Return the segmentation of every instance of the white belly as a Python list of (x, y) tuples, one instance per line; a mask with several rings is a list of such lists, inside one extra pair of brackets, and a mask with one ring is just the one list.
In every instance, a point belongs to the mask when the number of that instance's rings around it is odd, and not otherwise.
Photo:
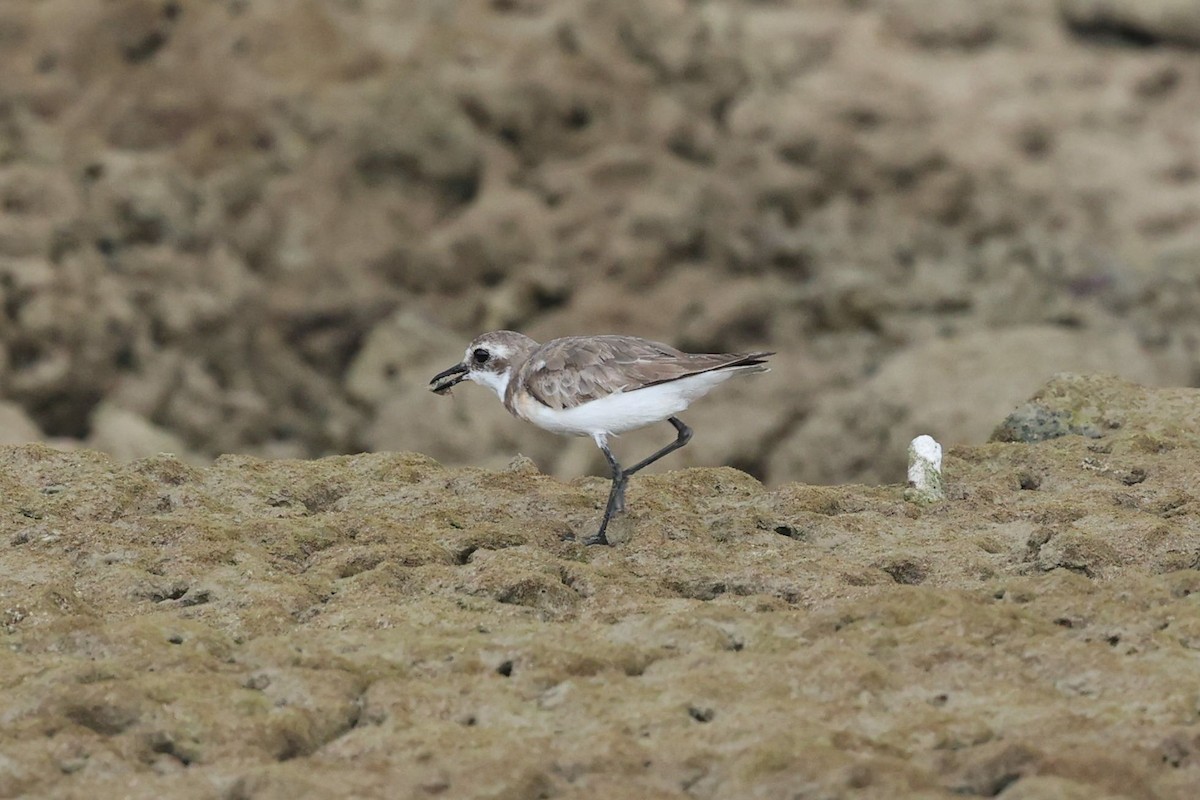
[(684, 411), (693, 401), (734, 375), (734, 371), (713, 371), (634, 391), (614, 394), (567, 409), (552, 409), (527, 396), (514, 404), (518, 416), (544, 429), (558, 434), (575, 435), (619, 434), (661, 421)]

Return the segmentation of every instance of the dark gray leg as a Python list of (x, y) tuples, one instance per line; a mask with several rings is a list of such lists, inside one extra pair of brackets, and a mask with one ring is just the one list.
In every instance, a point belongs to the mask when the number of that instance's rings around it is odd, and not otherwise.
[(676, 440), (629, 468), (623, 470), (611, 451), (605, 443), (600, 445), (612, 471), (612, 486), (600, 528), (596, 535), (585, 540), (585, 545), (602, 544), (607, 545), (606, 529), (612, 517), (625, 509), (624, 494), (628, 477), (687, 444), (692, 435), (691, 429), (677, 417), (671, 417), (667, 420), (674, 426), (677, 432)]
[(692, 436), (692, 430), (678, 418), (671, 417), (667, 419), (677, 431), (677, 439), (673, 442), (629, 468), (624, 470), (623, 474), (626, 478), (646, 467), (665, 456), (681, 448), (689, 442)]
[(610, 466), (612, 473), (612, 483), (603, 518), (598, 533), (584, 541), (584, 545), (609, 545), (606, 535), (606, 529), (612, 517), (624, 509), (624, 489), (627, 476), (606, 444), (600, 446)]

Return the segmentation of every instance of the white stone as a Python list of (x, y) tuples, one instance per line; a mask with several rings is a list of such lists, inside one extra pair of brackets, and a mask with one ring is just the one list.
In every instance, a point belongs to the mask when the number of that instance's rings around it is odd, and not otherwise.
[(929, 435), (922, 435), (913, 439), (908, 449), (908, 483), (909, 489), (906, 495), (909, 499), (921, 502), (932, 502), (944, 499), (942, 480), (942, 446)]

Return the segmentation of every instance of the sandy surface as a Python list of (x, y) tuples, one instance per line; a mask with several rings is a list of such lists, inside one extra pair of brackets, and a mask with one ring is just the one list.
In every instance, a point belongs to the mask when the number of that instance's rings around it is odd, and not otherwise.
[(765, 487), (735, 469), (692, 469), (634, 479), (619, 546), (585, 548), (570, 539), (596, 525), (607, 486), (594, 477), (561, 483), (521, 459), (500, 471), (447, 468), (420, 454), (376, 454), (291, 462), (228, 456), (203, 469), (163, 455), (122, 465), (103, 455), (29, 446), (0, 449), (3, 569), (0, 575), (0, 796), (154, 798), (445, 797), (466, 798), (814, 798), (819, 797), (1192, 798), (1200, 775), (1200, 509), (1196, 502), (1200, 395), (1194, 390), (1150, 390), (1103, 378), (1064, 378), (1042, 390), (1021, 413), (1083, 432), (1037, 442), (998, 442), (946, 453), (948, 501), (923, 508), (903, 501), (903, 487)]
[[(482, 330), (510, 326), (540, 338), (579, 333), (634, 333), (693, 349), (781, 351), (773, 374), (714, 396), (689, 416), (698, 437), (665, 467), (733, 465), (775, 486), (785, 483), (899, 482), (908, 439), (927, 432), (948, 443), (982, 443), (994, 422), (1060, 369), (1113, 371), (1145, 384), (1192, 385), (1200, 373), (1200, 127), (1200, 17), (1180, 0), (807, 0), (803, 2), (532, 0), (318, 2), (314, 0), (43, 0), (0, 5), (0, 441), (81, 442), (126, 460), (167, 450), (197, 464), (227, 452), (299, 457), (366, 451), (421, 451), (447, 464), (501, 467), (519, 451), (559, 478), (605, 471), (596, 448), (516, 425), (483, 393), (449, 405), (426, 394), (424, 384)], [(630, 441), (636, 451), (670, 430)]]

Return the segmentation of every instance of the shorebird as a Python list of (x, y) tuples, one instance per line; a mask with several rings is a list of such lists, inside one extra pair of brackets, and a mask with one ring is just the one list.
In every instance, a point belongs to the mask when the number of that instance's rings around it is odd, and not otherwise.
[[(714, 354), (688, 354), (668, 345), (636, 337), (613, 335), (563, 337), (542, 344), (520, 333), (503, 330), (482, 334), (469, 344), (462, 361), (432, 377), (429, 388), (440, 396), (465, 379), (492, 388), (510, 413), (545, 430), (562, 435), (590, 436), (602, 451), (611, 469), (612, 485), (598, 533), (584, 540), (586, 544), (610, 544), (605, 534), (611, 518), (624, 510), (624, 491), (630, 476), (687, 444), (693, 431), (676, 416), (692, 403), (732, 376), (769, 371), (765, 361), (773, 352)], [(677, 439), (630, 467), (622, 468), (609, 446), (607, 438), (665, 420), (676, 429)]]

